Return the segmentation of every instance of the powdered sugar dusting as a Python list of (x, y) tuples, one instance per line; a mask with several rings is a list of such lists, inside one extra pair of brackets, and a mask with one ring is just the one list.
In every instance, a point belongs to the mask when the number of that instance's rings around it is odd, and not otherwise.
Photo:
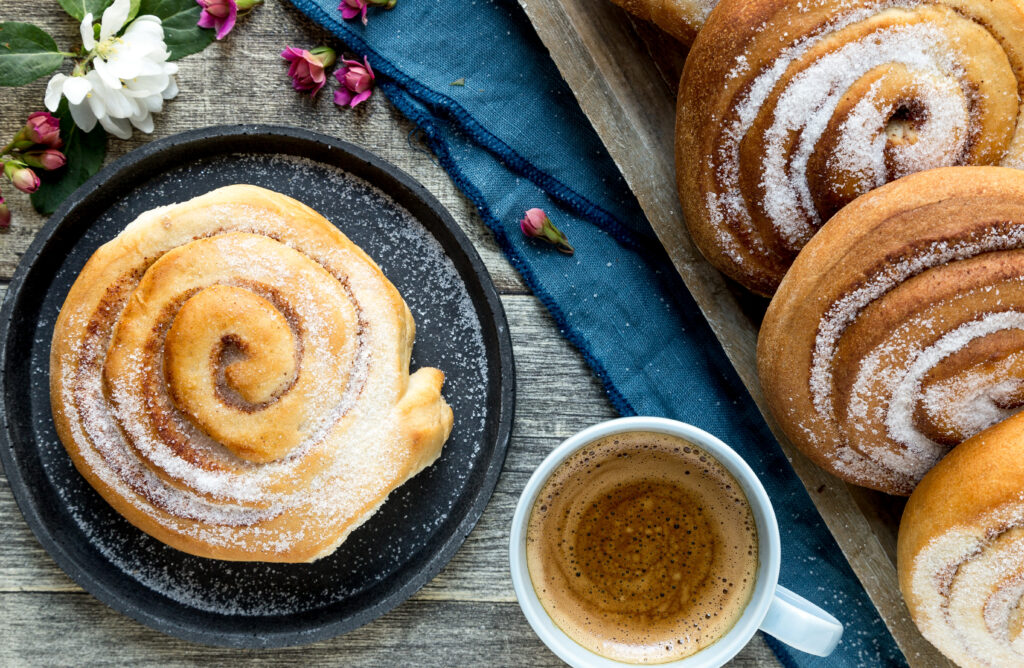
[[(858, 287), (842, 295), (827, 309), (818, 326), (809, 376), (809, 388), (813, 407), (820, 420), (833, 423), (836, 419), (833, 403), (833, 365), (840, 337), (866, 307), (904, 281), (933, 267), (988, 252), (1018, 248), (1024, 245), (1024, 225), (997, 227), (976, 239), (935, 241), (901, 258), (887, 260)], [(857, 378), (882, 383), (885, 378), (897, 392), (897, 412), (886, 418), (890, 436), (911, 450), (910, 455), (921, 453), (929, 466), (936, 458), (936, 444), (919, 440), (912, 425), (910, 401), (921, 398), (915, 390), (923, 374), (958, 345), (991, 331), (1010, 326), (1016, 327), (1016, 315), (996, 315), (994, 319), (954, 334), (940, 347), (919, 358), (921, 368), (907, 376), (907, 369), (894, 368), (880, 362), (884, 351), (865, 357)], [(877, 471), (879, 462), (851, 449), (847, 443), (835, 444), (834, 458), (837, 466), (853, 475), (866, 475)], [(853, 393), (849, 408), (852, 418), (868, 418), (868, 401), (861, 389)], [(912, 459), (903, 459), (901, 464), (891, 459), (892, 453), (881, 456), (889, 466), (908, 471), (923, 466)]]
[(920, 550), (909, 567), (911, 587), (916, 601), (915, 621), (924, 635), (946, 655), (961, 665), (1009, 666), (1024, 663), (1024, 646), (1018, 633), (1018, 627), (1024, 584), (1024, 498), (995, 507), (978, 517), (966, 518), (964, 524), (934, 538)]
[[(968, 39), (942, 25), (946, 21), (961, 21), (977, 30), (987, 30), (983, 23), (945, 9), (899, 1), (839, 8), (834, 19), (782, 49), (758, 71), (752, 71), (753, 53), (739, 53), (724, 79), (748, 83), (737, 86), (709, 165), (714, 177), (714, 191), (704, 196), (703, 209), (717, 242), (716, 250), (729, 258), (752, 281), (758, 262), (770, 265), (779, 253), (797, 253), (838, 203), (907, 174), (936, 167), (963, 163), (982, 127), (978, 118), (983, 86), (974, 80)], [(741, 143), (752, 142), (758, 147), (756, 165), (741, 164)], [(1012, 149), (1003, 164), (1016, 166), (1020, 159)], [(835, 185), (836, 192), (820, 192), (822, 183)], [(864, 89), (855, 87), (874, 78), (874, 83)], [(758, 48), (769, 48), (762, 41), (752, 40)], [(809, 8), (797, 4), (795, 14)], [(889, 18), (869, 23), (884, 13)], [(900, 120), (905, 112), (912, 120)]]
[[(130, 192), (93, 229), (91, 246), (68, 259), (63, 280), (71, 278), (88, 253), (138, 212), (162, 203), (189, 199), (197, 182), (213, 187), (241, 181), (264, 185), (300, 198), (335, 220), (351, 238), (372, 253), (399, 288), (416, 317), (419, 335), (412, 367), (425, 363), (446, 371), (445, 396), (452, 394), (457, 428), (438, 463), (392, 495), (371, 524), (352, 535), (335, 556), (312, 565), (229, 564), (188, 557), (136, 532), (104, 505), (95, 508), (91, 491), (69, 466), (41, 404), (36, 422), (54, 485), (85, 534), (113, 562), (127, 574), (168, 597), (199, 609), (235, 614), (275, 615), (327, 604), (366, 589), (392, 573), (420, 550), (423, 542), (447, 524), (455, 504), (479, 471), (479, 452), (489, 444), (483, 434), (489, 414), (488, 400), (491, 375), (480, 320), (459, 273), (435, 238), (417, 220), (381, 193), (358, 179), (319, 164), (283, 156), (235, 156), (225, 159), (200, 161), (156, 179), (143, 190)], [(283, 460), (255, 477), (242, 461), (233, 461), (227, 471), (199, 471), (182, 466), (160, 443), (138, 439), (145, 453), (201, 493), (169, 493), (164, 481), (151, 479), (136, 460), (120, 458), (129, 451), (111, 451), (109, 461), (124, 463), (129, 477), (178, 511), (214, 519), (203, 540), (228, 543), (239, 540), (239, 525), (271, 549), (276, 545), (253, 524), (271, 518), (297, 500), (278, 495), (258, 480), (293, 471), (302, 457)], [(338, 463), (343, 482), (352, 488), (367, 476), (386, 475), (381, 462), (358, 458)], [(48, 349), (49, 328), (60, 302), (48, 302), (34, 349)], [(310, 326), (311, 347), (323, 326), (315, 322), (315, 305), (295, 303), (296, 311), (303, 311)], [(97, 438), (109, 438), (117, 428), (110, 417), (88, 421)], [(98, 402), (103, 383), (83, 384), (83, 403)], [(304, 449), (317, 447), (332, 420), (325, 417)], [(246, 268), (256, 272), (270, 270), (256, 257)], [(302, 530), (284, 537), (277, 550), (302, 537)], [(322, 489), (330, 475), (310, 480), (313, 489)], [(45, 373), (45, 350), (33, 365)], [(150, 407), (136, 404), (132, 411), (148, 411)], [(291, 181), (280, 182), (281, 174), (291, 174)], [(371, 430), (364, 437), (384, 439)], [(387, 537), (401, 526), (401, 537)], [(223, 578), (230, 570), (240, 578)], [(323, 497), (327, 506), (338, 499)]]
[[(879, 65), (897, 63), (930, 73), (940, 73), (944, 76), (963, 77), (963, 71), (956, 59), (956, 53), (948, 46), (946, 34), (927, 24), (911, 24), (874, 32), (861, 41), (852, 42), (816, 60), (792, 80), (781, 95), (774, 109), (774, 122), (765, 134), (765, 153), (762, 185), (765, 190), (764, 209), (783, 238), (793, 246), (804, 242), (822, 222), (817, 214), (807, 178), (808, 161), (844, 93), (857, 80)], [(958, 120), (961, 125), (960, 137), (964, 137), (967, 118), (951, 119), (945, 114), (934, 117), (945, 121), (952, 130)], [(800, 138), (791, 156), (784, 146), (792, 132), (799, 132)], [(941, 108), (941, 104), (926, 98), (928, 108)], [(938, 120), (932, 120), (940, 131), (943, 124)], [(848, 145), (841, 142), (839, 156)], [(861, 105), (871, 99), (864, 97)], [(929, 87), (921, 91), (933, 92)]]
[[(916, 329), (928, 329), (929, 322), (912, 319), (902, 325), (889, 339), (895, 343), (882, 344), (868, 354), (859, 368), (851, 395), (850, 412), (852, 418), (867, 418), (867, 407), (878, 400), (880, 393), (889, 399), (880, 408), (888, 436), (905, 447), (901, 452), (895, 452), (884, 447), (864, 447), (866, 456), (888, 468), (919, 480), (946, 452), (947, 448), (921, 433), (915, 423), (914, 412), (922, 398), (921, 383), (926, 374), (948, 356), (962, 349), (976, 339), (1007, 329), (1024, 330), (1024, 312), (1005, 311), (997, 313), (985, 314), (948, 332), (931, 345), (921, 347), (912, 343), (906, 344), (910, 349), (898, 352), (898, 358), (908, 360), (898, 367), (880, 361), (891, 354), (894, 346), (909, 340), (907, 333)], [(960, 406), (954, 414), (946, 413), (943, 407), (933, 405), (933, 410), (955, 418), (955, 414), (965, 415), (966, 419), (956, 425), (965, 436), (969, 436), (1018, 411), (999, 408), (995, 401), (1020, 384), (1020, 380), (1008, 380), (993, 384), (991, 373), (975, 378), (971, 394), (950, 396), (951, 384), (947, 384), (943, 393), (931, 396), (932, 403), (940, 396), (952, 406)]]

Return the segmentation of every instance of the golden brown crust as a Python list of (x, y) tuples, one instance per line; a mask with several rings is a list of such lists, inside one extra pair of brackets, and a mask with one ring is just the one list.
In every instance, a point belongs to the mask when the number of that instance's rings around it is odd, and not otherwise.
[(1020, 597), (1024, 583), (1024, 450), (1024, 415), (1018, 415), (990, 428), (959, 445), (924, 477), (907, 503), (899, 530), (898, 563), (900, 587), (912, 616), (922, 633), (951, 659), (963, 666), (1016, 666), (1024, 663), (1024, 647), (1020, 643)]
[(877, 189), (846, 206), (824, 226), (799, 255), (770, 304), (759, 335), (758, 371), (770, 408), (789, 438), (819, 465), (850, 482), (895, 494), (909, 494), (922, 475), (952, 446), (1017, 410), (1024, 393), (1024, 242), (1024, 172), (1000, 167), (951, 167), (914, 174)]
[(714, 5), (714, 0), (611, 0), (616, 4), (639, 18), (653, 23), (685, 45), (691, 44)]
[(717, 268), (755, 292), (771, 295), (799, 250), (827, 219), (853, 198), (897, 177), (932, 167), (965, 164), (1024, 166), (1024, 127), (1016, 123), (1022, 109), (1017, 93), (1024, 84), (1024, 6), (1014, 0), (915, 2), (899, 7), (867, 0), (812, 0), (808, 2), (721, 0), (691, 48), (679, 88), (676, 133), (677, 184), (688, 227), (698, 247)]
[(112, 506), (139, 528), (175, 548), (204, 557), (235, 560), (310, 561), (330, 553), (401, 484), (436, 459), (452, 428), (452, 411), (440, 396), (443, 374), (434, 368), (408, 372), (415, 327), (408, 307), (374, 262), (318, 213), (291, 198), (253, 186), (236, 185), (144, 214), (92, 256), (70, 290), (55, 327), (51, 355), (51, 398), (57, 431), (77, 468)]

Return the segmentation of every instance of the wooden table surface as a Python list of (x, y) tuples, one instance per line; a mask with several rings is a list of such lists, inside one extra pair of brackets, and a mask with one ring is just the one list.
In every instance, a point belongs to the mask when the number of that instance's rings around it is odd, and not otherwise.
[[(293, 125), (332, 135), (362, 146), (403, 169), (428, 187), (470, 236), (501, 293), (511, 330), (516, 360), (518, 404), (507, 460), (495, 493), (476, 528), (448, 566), (412, 598), (378, 620), (348, 634), (310, 646), (264, 651), (243, 651), (199, 646), (166, 636), (111, 610), (80, 589), (44, 552), (25, 523), (2, 476), (0, 486), (0, 666), (253, 664), (258, 665), (468, 665), (549, 666), (562, 664), (533, 634), (517, 605), (506, 565), (508, 529), (515, 503), (533, 468), (563, 439), (582, 428), (616, 415), (598, 382), (500, 252), (470, 202), (460, 194), (417, 137), (413, 126), (379, 94), (355, 111), (335, 108), (326, 89), (314, 102), (291, 91), (279, 53), (286, 44), (309, 48), (329, 41), (326, 35), (284, 2), (270, 0), (240, 22), (228, 39), (180, 62), (179, 94), (156, 119), (154, 138), (213, 124), (256, 122)], [(33, 211), (26, 196), (7, 186), (3, 191), (15, 216), (11, 231), (0, 235), (0, 292), (44, 219)], [(60, 10), (56, 0), (0, 0), (0, 20), (29, 21), (47, 29), (64, 49), (78, 45), (78, 24)], [(41, 109), (45, 79), (30, 86), (0, 90), (0, 137), (11, 137), (29, 112)], [(779, 664), (759, 636), (732, 663), (737, 666), (775, 666)], [(108, 161), (152, 139), (137, 132), (130, 141), (111, 139)]]

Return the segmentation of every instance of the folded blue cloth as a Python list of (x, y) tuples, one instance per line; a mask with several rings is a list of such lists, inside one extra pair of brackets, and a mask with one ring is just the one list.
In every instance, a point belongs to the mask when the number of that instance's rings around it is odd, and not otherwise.
[[(459, 188), (476, 206), (505, 254), (551, 313), (564, 335), (581, 351), (621, 413), (666, 416), (703, 427), (735, 448), (758, 473), (776, 507), (783, 543), (781, 583), (832, 612), (847, 627), (840, 645), (831, 658), (814, 658), (767, 638), (784, 666), (859, 666), (906, 665), (903, 657), (763, 421), (696, 306), (656, 240), (641, 210), (518, 5), (512, 0), (401, 0), (392, 12), (371, 8), (369, 25), (343, 21), (335, 0), (291, 0), (299, 9), (342, 41), (350, 50), (367, 57), (379, 76), (378, 86), (397, 107), (423, 130), (427, 141)], [(518, 219), (528, 207), (542, 207), (569, 237), (577, 252), (568, 258), (546, 245), (525, 238), (518, 230)]]

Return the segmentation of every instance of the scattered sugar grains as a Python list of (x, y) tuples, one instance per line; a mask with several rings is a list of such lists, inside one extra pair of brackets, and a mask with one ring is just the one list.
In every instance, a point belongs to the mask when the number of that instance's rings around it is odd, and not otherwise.
[[(736, 118), (725, 126), (712, 161), (718, 188), (704, 200), (710, 223), (718, 229), (724, 252), (741, 265), (746, 261), (735, 243), (725, 243), (726, 237), (760, 241), (739, 186), (739, 146), (759, 116), (771, 112), (772, 123), (759, 140), (764, 142), (761, 189), (764, 209), (782, 239), (798, 248), (820, 223), (807, 180), (808, 160), (847, 89), (868, 71), (887, 64), (904, 64), (917, 74), (916, 92), (926, 120), (917, 128), (918, 142), (894, 148), (894, 174), (889, 174), (882, 156), (887, 136), (882, 132), (891, 110), (883, 109), (874, 89), (861, 99), (842, 126), (837, 150), (830, 158), (828, 168), (843, 170), (872, 185), (921, 169), (953, 163), (963, 151), (972, 121), (958, 48), (943, 31), (926, 23), (897, 25), (878, 30), (820, 56), (783, 84), (791, 65), (825, 38), (884, 9), (887, 3), (849, 11), (814, 33), (783, 49), (775, 60), (746, 86), (733, 104)], [(727, 76), (728, 80), (748, 76), (750, 67), (747, 53), (739, 54)], [(779, 94), (773, 109), (764, 107), (772, 92)], [(798, 141), (790, 145), (795, 132)]]
[[(320, 607), (372, 586), (422, 550), (423, 545), (448, 519), (457, 501), (462, 498), (485, 439), (485, 424), (491, 379), (480, 322), (461, 276), (441, 246), (422, 224), (378, 189), (337, 169), (289, 156), (234, 156), (174, 169), (130, 193), (96, 223), (57, 274), (69, 283), (93, 249), (119, 232), (137, 214), (169, 202), (183, 201), (197, 195), (196, 182), (215, 187), (241, 182), (263, 186), (300, 199), (336, 223), (358, 245), (370, 254), (403, 295), (417, 322), (417, 341), (411, 367), (435, 366), (447, 374), (443, 393), (455, 411), (455, 430), (437, 463), (392, 493), (376, 517), (351, 535), (334, 556), (311, 565), (220, 562), (190, 557), (138, 533), (94, 494), (73, 468), (54, 433), (47, 400), (34, 407), (34, 418), (47, 473), (81, 530), (110, 562), (148, 587), (188, 606), (228, 614), (273, 615)], [(201, 494), (169, 486), (138, 462), (118, 431), (96, 374), (80, 387), (64, 381), (63, 391), (88, 413), (85, 425), (98, 449), (85, 454), (104, 481), (127, 493), (129, 488), (141, 490), (181, 515), (213, 520), (219, 524), (197, 531), (197, 536), (214, 543), (231, 544), (268, 536), (254, 523), (303, 504), (312, 506), (312, 526), (329, 522), (364, 478), (384, 476), (385, 457), (365, 457), (367, 441), (385, 449), (389, 440), (372, 405), (364, 405), (346, 390), (315, 428), (313, 437), (298, 448), (300, 452), (316, 446), (332, 428), (337, 416), (349, 406), (365, 427), (339, 449), (345, 454), (311, 483), (310, 491), (291, 496), (269, 492), (269, 483), (293, 472), (298, 455), (263, 467), (238, 462), (225, 472), (201, 472), (182, 463), (170, 449), (133, 420), (132, 438), (143, 455), (197, 490), (220, 500), (213, 505)], [(305, 325), (307, 351), (323, 348), (329, 327), (316, 300), (298, 290), (287, 297)], [(37, 331), (31, 366), (46, 373), (49, 337), (64, 294), (48, 297)], [(347, 382), (366, 382), (369, 396), (390, 384), (386, 374), (371, 373), (374, 337), (364, 338), (367, 359), (356, 360)], [(280, 269), (254, 251), (245, 253), (235, 268), (269, 280)], [(203, 452), (225, 462), (231, 457), (178, 415), (173, 424), (188, 434)], [(349, 275), (350, 288), (369, 319), (383, 303), (364, 287), (365, 277)], [(115, 397), (125, 411), (135, 414), (167, 409), (143, 405), (130, 391)], [(271, 544), (283, 549), (303, 536), (305, 529), (273, 536)], [(163, 374), (140, 363), (127, 388), (147, 374)], [(344, 256), (316, 258), (324, 266), (346, 263)]]
[[(832, 368), (840, 337), (866, 307), (904, 281), (933, 267), (990, 252), (1024, 247), (1024, 226), (994, 228), (978, 240), (953, 240), (936, 242), (915, 251), (913, 255), (886, 264), (882, 270), (870, 277), (859, 287), (843, 295), (828, 308), (818, 325), (809, 378), (809, 387), (812, 403), (820, 419), (827, 421), (835, 420), (832, 392), (833, 384)], [(1003, 329), (1024, 327), (1021, 315), (1015, 312), (989, 315), (947, 334), (932, 347), (909, 357), (907, 369), (894, 370), (892, 384), (895, 413), (889, 412), (884, 418), (888, 436), (917, 452), (929, 452), (939, 447), (917, 432), (906, 406), (920, 399), (920, 378), (936, 363), (975, 338)], [(837, 465), (854, 474), (877, 473), (876, 464), (843, 444), (836, 449)], [(990, 385), (981, 393), (979, 388), (963, 401), (970, 403), (957, 410), (969, 412), (998, 399), (994, 394), (1005, 390)], [(866, 417), (870, 397), (859, 396), (854, 392), (850, 410), (853, 417)], [(857, 379), (879, 378), (879, 371), (872, 362), (879, 356), (867, 355)], [(911, 463), (887, 461), (896, 470)], [(969, 420), (958, 423), (969, 428)], [(981, 419), (982, 414), (976, 414), (971, 419)]]

